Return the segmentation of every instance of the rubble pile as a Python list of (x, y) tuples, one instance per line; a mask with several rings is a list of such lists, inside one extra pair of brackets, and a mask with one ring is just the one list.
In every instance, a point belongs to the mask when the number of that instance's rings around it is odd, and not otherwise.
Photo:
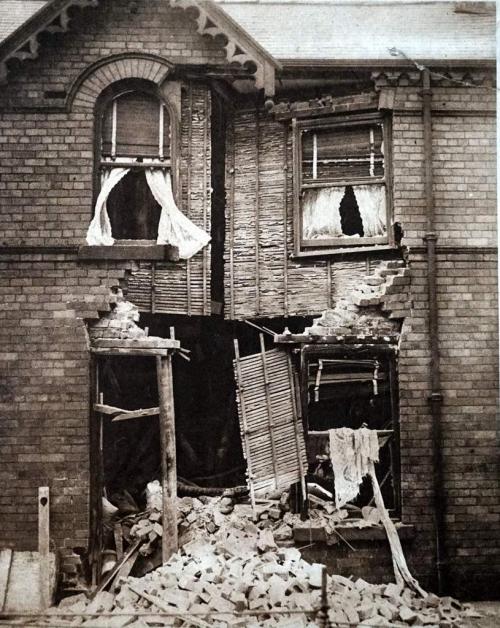
[[(317, 625), (314, 612), (320, 608), (323, 565), (302, 560), (299, 549), (292, 547), (278, 547), (270, 529), (260, 529), (251, 521), (240, 518), (222, 524), (218, 532), (189, 541), (164, 565), (140, 578), (129, 577), (120, 579), (110, 591), (101, 591), (91, 601), (82, 594), (62, 601), (59, 607), (53, 610), (58, 616), (58, 624), (138, 628), (157, 626), (231, 627), (252, 628), (277, 626), (283, 628), (310, 628)], [(424, 598), (397, 584), (373, 585), (361, 579), (355, 581), (336, 575), (327, 577), (327, 594), (330, 621), (334, 624), (348, 624), (367, 628), (374, 626), (435, 626), (440, 628), (466, 626), (475, 613), (452, 598), (439, 598), (431, 593)], [(85, 616), (79, 619), (70, 616), (79, 612)], [(164, 615), (145, 616), (147, 611)], [(93, 613), (97, 617), (85, 618)]]

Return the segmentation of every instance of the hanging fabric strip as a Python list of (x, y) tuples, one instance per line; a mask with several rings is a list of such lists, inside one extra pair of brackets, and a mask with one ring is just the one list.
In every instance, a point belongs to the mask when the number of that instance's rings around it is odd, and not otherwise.
[(363, 477), (369, 476), (372, 484), (375, 504), (387, 535), (391, 552), (396, 583), (408, 586), (423, 597), (427, 595), (418, 582), (411, 574), (408, 568), (396, 527), (385, 506), (375, 470), (375, 463), (379, 458), (379, 448), (377, 431), (364, 428), (354, 430), (347, 428), (329, 430), (330, 456), (335, 478), (335, 497), (338, 510), (347, 502), (356, 498), (359, 493), (359, 488)]
[(102, 176), (101, 185), (101, 189), (96, 202), (94, 216), (88, 228), (86, 239), (88, 245), (94, 246), (103, 245), (108, 246), (113, 245), (114, 241), (112, 234), (111, 225), (107, 211), (106, 202), (112, 190), (125, 175), (129, 172), (129, 168), (116, 167), (104, 170)]
[(386, 198), (385, 187), (382, 185), (361, 185), (352, 187), (356, 198), (360, 214), (363, 224), (364, 236), (369, 237), (385, 235), (386, 229)]
[(394, 523), (391, 519), (385, 506), (376, 474), (373, 461), (369, 462), (369, 474), (373, 489), (375, 503), (386, 532), (391, 550), (394, 571), (397, 584), (405, 584), (423, 597), (428, 595), (421, 587), (418, 582), (411, 574), (408, 568), (399, 537)]
[(169, 244), (179, 247), (179, 257), (183, 259), (189, 259), (207, 245), (211, 238), (204, 230), (200, 228), (187, 218), (177, 207), (173, 196), (170, 173), (159, 169), (146, 169), (146, 179), (154, 197), (161, 207), (161, 213), (159, 222), (157, 244)]

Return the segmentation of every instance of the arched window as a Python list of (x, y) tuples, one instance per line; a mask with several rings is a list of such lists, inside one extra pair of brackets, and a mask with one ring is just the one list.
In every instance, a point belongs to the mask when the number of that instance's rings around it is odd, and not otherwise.
[(113, 98), (107, 105), (104, 111), (102, 121), (100, 169), (103, 181), (109, 177), (114, 169), (131, 168), (110, 192), (107, 201), (107, 210), (111, 225), (111, 230), (114, 238), (120, 240), (153, 240), (157, 239), (161, 207), (152, 194), (146, 178), (146, 163), (151, 168), (170, 169), (170, 120), (167, 108), (155, 95), (136, 91), (127, 91)]
[(178, 247), (181, 259), (191, 257), (208, 243), (210, 236), (185, 217), (177, 207), (173, 196), (171, 170), (173, 161), (172, 121), (168, 107), (153, 89), (141, 89), (134, 86), (115, 91), (105, 102), (99, 113), (98, 140), (99, 191), (96, 202), (94, 216), (87, 234), (87, 244), (111, 246), (117, 240), (124, 244), (131, 240), (134, 244), (145, 243), (171, 244)]

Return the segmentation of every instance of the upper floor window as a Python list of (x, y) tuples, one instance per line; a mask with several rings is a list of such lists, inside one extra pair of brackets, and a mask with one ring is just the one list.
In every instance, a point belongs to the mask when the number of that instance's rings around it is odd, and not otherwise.
[(170, 244), (178, 247), (181, 259), (191, 257), (208, 243), (210, 237), (179, 211), (174, 198), (172, 177), (175, 145), (172, 140), (174, 123), (166, 104), (153, 89), (128, 89), (124, 88), (107, 100), (100, 112), (98, 146), (99, 171), (97, 184), (99, 189), (94, 215), (87, 234), (87, 244), (111, 246), (116, 240), (121, 242)]
[(113, 238), (120, 240), (155, 240), (158, 234), (161, 206), (155, 198), (148, 184), (147, 175), (155, 172), (157, 176), (167, 175), (170, 170), (170, 118), (165, 104), (152, 94), (131, 91), (121, 94), (109, 102), (104, 112), (102, 123), (100, 168), (102, 188), (111, 179), (123, 175), (110, 192), (106, 202)]
[(329, 248), (382, 245), (390, 243), (390, 200), (387, 161), (387, 131), (381, 117), (368, 117), (305, 121), (295, 121), (295, 156), (294, 161), (296, 246), (297, 252), (324, 251)]

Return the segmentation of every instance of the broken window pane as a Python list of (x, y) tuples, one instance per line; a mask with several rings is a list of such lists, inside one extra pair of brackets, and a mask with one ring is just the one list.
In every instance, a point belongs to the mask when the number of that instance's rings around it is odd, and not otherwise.
[(344, 237), (372, 237), (386, 235), (386, 202), (385, 185), (379, 184), (348, 186), (317, 188), (309, 188), (303, 191), (302, 206), (302, 232), (304, 240), (317, 240)]

